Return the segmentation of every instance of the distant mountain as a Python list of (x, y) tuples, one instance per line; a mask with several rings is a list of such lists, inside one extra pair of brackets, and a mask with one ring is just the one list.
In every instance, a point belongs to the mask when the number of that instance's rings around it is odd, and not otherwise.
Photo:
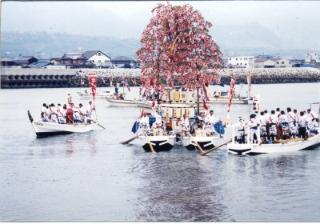
[[(51, 33), (41, 32), (31, 33), (5, 32), (1, 34), (1, 50), (3, 56), (15, 56), (20, 54), (25, 55), (34, 55), (42, 58), (59, 57), (68, 52), (75, 52), (87, 50), (101, 50), (112, 57), (124, 56), (136, 58), (135, 53), (140, 46), (139, 39), (126, 39), (104, 36), (95, 36), (75, 35), (59, 33)], [(291, 38), (289, 34), (285, 37), (279, 36), (271, 30), (259, 24), (250, 24), (248, 25), (239, 25), (219, 26), (213, 27), (212, 36), (220, 47), (225, 56), (238, 55), (251, 55), (268, 54), (284, 56), (290, 56), (298, 58), (303, 58), (310, 49), (304, 49), (297, 43), (303, 42), (302, 37)]]

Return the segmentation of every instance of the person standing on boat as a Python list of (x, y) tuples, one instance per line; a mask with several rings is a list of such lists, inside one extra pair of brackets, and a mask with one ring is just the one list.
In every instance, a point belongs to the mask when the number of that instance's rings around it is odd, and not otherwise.
[(89, 123), (91, 123), (92, 118), (92, 114), (95, 109), (93, 105), (92, 101), (89, 101), (87, 106), (86, 109), (86, 121)]
[(72, 124), (73, 122), (73, 103), (72, 103), (68, 104), (68, 106), (66, 112), (66, 123), (68, 124)]
[(190, 131), (190, 125), (189, 118), (187, 118), (186, 114), (183, 114), (183, 116), (181, 120), (179, 125), (181, 129), (182, 133), (183, 136), (187, 136)]
[(263, 142), (266, 142), (267, 140), (267, 134), (266, 123), (266, 119), (264, 113), (264, 111), (261, 111), (260, 114), (260, 118), (259, 116), (258, 121), (260, 128), (260, 137), (261, 137)]
[(298, 124), (299, 122), (299, 137), (303, 138), (305, 140), (308, 138), (307, 133), (307, 117), (305, 113), (303, 112), (305, 111), (301, 111), (300, 114)]
[(288, 121), (289, 123), (288, 117), (283, 110), (282, 110), (279, 117), (279, 123), (280, 129), (278, 130), (281, 130), (281, 133), (278, 133), (280, 138), (278, 139), (285, 139), (289, 138), (289, 125)]
[(70, 93), (68, 93), (67, 96), (67, 103), (70, 104), (72, 103), (72, 98)]
[(87, 123), (87, 115), (86, 117), (87, 111), (86, 110), (80, 102), (79, 106), (79, 110), (80, 118), (81, 122)]
[(279, 117), (281, 113), (280, 108), (276, 108), (276, 109), (275, 113), (277, 117)]
[(57, 105), (57, 111), (58, 119), (58, 123), (64, 123), (64, 119), (65, 121), (63, 113), (63, 109), (60, 103), (58, 104)]
[(270, 138), (270, 115), (267, 110), (264, 110), (264, 117), (266, 125), (267, 137), (269, 140)]
[(259, 124), (256, 118), (256, 115), (255, 114), (251, 114), (250, 117), (250, 121), (249, 119), (248, 125), (250, 129), (250, 138), (252, 143), (255, 143), (260, 144), (261, 141), (260, 136)]
[(143, 113), (141, 119), (140, 117), (139, 125), (140, 123), (140, 128), (145, 134), (149, 132), (149, 118), (146, 113)]
[(269, 121), (270, 121), (269, 126), (269, 134), (270, 136), (269, 141), (270, 139), (273, 143), (277, 135), (277, 129), (278, 119), (276, 115), (275, 116), (275, 111), (273, 110), (272, 109), (271, 113)]

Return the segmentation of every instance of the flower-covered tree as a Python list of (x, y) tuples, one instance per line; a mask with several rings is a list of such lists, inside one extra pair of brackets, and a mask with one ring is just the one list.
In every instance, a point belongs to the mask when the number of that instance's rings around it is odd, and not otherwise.
[(199, 88), (212, 82), (218, 78), (217, 70), (222, 67), (222, 62), (221, 53), (217, 45), (209, 34), (209, 28), (213, 25), (206, 21), (200, 13), (192, 8), (190, 5), (174, 6), (170, 4), (165, 5), (160, 4), (152, 10), (153, 15), (149, 23), (142, 34), (141, 42), (142, 46), (137, 52), (137, 57), (140, 64), (142, 73), (141, 80), (145, 87), (161, 88), (165, 85), (172, 86), (177, 83), (191, 89)]

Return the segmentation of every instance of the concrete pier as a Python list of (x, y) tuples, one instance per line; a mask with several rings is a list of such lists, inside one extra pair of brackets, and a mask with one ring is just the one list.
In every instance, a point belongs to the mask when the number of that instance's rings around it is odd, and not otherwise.
[[(1, 88), (5, 89), (16, 88), (52, 88), (75, 87), (84, 87), (88, 86), (88, 82), (86, 74), (91, 71), (97, 72), (97, 86), (110, 86), (110, 82), (114, 83), (119, 82), (121, 83), (123, 80), (127, 79), (130, 86), (140, 85), (140, 69), (46, 69), (24, 68), (1, 68)], [(255, 84), (280, 83), (314, 82), (320, 82), (320, 70), (315, 68), (257, 68), (253, 70), (252, 83)], [(229, 84), (230, 80), (230, 74), (235, 74), (236, 78), (236, 83), (246, 83), (248, 70), (244, 69), (225, 69), (221, 71), (221, 83), (225, 84)]]

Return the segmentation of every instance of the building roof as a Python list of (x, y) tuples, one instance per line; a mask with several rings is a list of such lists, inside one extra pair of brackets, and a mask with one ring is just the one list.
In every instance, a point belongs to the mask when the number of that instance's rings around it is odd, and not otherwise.
[(32, 56), (17, 56), (19, 57), (15, 57), (13, 61), (18, 64), (29, 64), (31, 59), (35, 59), (38, 60), (38, 59)]
[(134, 59), (124, 56), (120, 56), (115, 58), (111, 59), (114, 61), (136, 61)]
[(62, 59), (74, 59), (72, 60), (79, 59), (83, 59), (83, 57), (81, 53), (65, 53), (62, 57)]
[(47, 66), (49, 63), (50, 65), (50, 60), (46, 59), (39, 59), (37, 62), (30, 64), (30, 67), (38, 67), (36, 68)]

